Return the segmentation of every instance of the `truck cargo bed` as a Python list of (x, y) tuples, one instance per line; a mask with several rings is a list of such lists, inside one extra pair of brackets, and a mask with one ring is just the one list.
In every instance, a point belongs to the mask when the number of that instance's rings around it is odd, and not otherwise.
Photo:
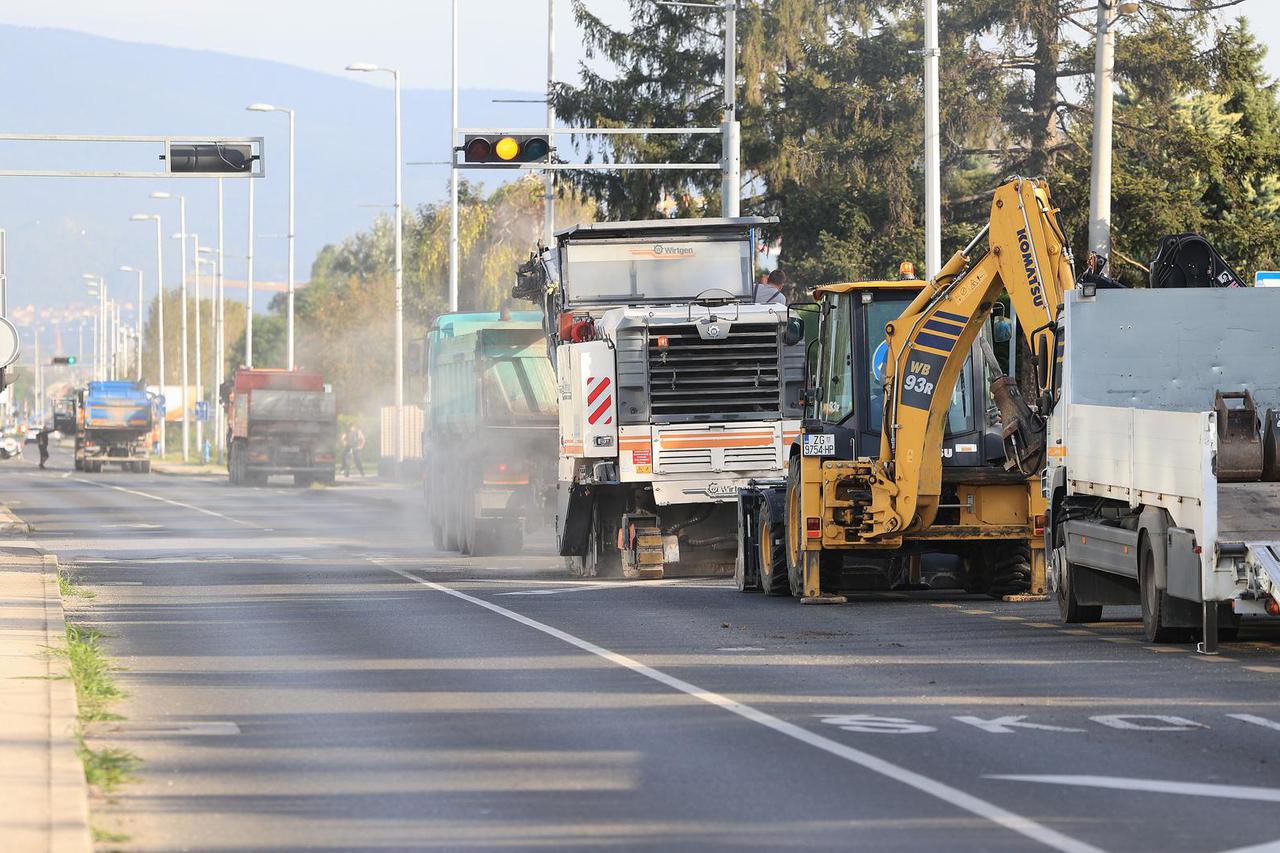
[(1280, 483), (1258, 482), (1242, 483), (1219, 483), (1218, 488), (1218, 538), (1220, 542), (1237, 542), (1267, 540), (1280, 542)]

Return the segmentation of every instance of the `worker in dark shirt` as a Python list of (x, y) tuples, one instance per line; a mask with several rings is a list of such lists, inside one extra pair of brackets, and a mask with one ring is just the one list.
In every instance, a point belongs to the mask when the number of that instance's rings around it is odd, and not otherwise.
[(46, 467), (46, 463), (50, 455), (48, 447), (49, 441), (49, 436), (51, 431), (48, 426), (43, 426), (37, 434), (37, 443), (40, 459), (38, 468), (43, 469)]

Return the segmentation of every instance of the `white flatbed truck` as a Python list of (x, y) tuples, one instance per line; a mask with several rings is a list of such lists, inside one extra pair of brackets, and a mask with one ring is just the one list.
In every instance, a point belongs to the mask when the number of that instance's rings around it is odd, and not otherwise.
[(1152, 642), (1190, 641), (1199, 633), (1201, 653), (1216, 653), (1218, 638), (1232, 638), (1242, 618), (1280, 618), (1280, 290), (1257, 288), (1095, 290), (1089, 287), (1068, 291), (1058, 331), (1058, 393), (1048, 425), (1048, 462), (1043, 478), (1049, 513), (1046, 536), (1050, 581), (1064, 622), (1096, 622), (1106, 605), (1141, 604), (1145, 635)]

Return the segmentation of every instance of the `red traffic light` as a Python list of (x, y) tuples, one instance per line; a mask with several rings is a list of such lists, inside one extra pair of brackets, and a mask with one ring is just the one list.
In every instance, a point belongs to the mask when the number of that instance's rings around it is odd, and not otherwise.
[(547, 159), (552, 151), (547, 137), (535, 135), (502, 134), (494, 136), (476, 135), (468, 135), (464, 138), (463, 151), (463, 160), (468, 166), (513, 167), (519, 164), (537, 162)]
[(484, 163), (488, 160), (492, 152), (492, 146), (488, 139), (484, 137), (468, 137), (464, 149), (465, 161), (469, 163)]

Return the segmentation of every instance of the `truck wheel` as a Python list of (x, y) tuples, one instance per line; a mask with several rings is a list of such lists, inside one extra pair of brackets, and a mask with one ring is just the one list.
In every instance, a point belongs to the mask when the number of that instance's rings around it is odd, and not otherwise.
[(1102, 605), (1081, 605), (1076, 598), (1075, 589), (1077, 567), (1065, 559), (1066, 548), (1065, 529), (1061, 524), (1055, 528), (1054, 538), (1056, 557), (1060, 562), (1057, 575), (1056, 596), (1061, 622), (1073, 624), (1099, 621), (1102, 616)]
[(151, 472), (151, 460), (146, 460), (138, 463), (140, 473), (149, 475)]
[(1191, 630), (1184, 628), (1174, 628), (1165, 623), (1169, 606), (1168, 595), (1165, 591), (1159, 590), (1156, 585), (1154, 551), (1148, 539), (1144, 534), (1140, 548), (1139, 579), (1141, 607), (1144, 633), (1149, 642), (1158, 643), (1184, 642), (1190, 640)]
[(759, 588), (771, 596), (782, 596), (790, 594), (787, 553), (787, 526), (784, 514), (777, 505), (766, 497), (761, 503), (757, 531), (757, 543), (759, 575)]
[(433, 515), (428, 522), (431, 533), (432, 547), (437, 551), (441, 551), (445, 549), (445, 540), (443, 527), (439, 518)]

